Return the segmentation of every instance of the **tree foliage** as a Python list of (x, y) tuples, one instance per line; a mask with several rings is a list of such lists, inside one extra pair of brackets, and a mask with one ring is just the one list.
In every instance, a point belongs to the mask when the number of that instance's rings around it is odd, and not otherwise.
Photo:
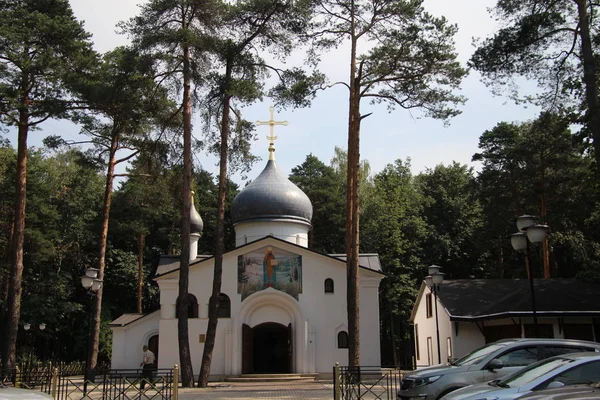
[(312, 229), (309, 233), (309, 248), (324, 253), (341, 253), (343, 249), (344, 236), (343, 193), (343, 181), (337, 177), (333, 168), (326, 165), (310, 153), (302, 164), (292, 169), (289, 179), (294, 183), (308, 196), (312, 203), (313, 207)]
[(482, 73), (485, 82), (497, 91), (509, 90), (512, 97), (516, 99), (520, 98), (516, 78), (524, 77), (536, 81), (541, 89), (533, 94), (524, 95), (525, 100), (539, 102), (548, 110), (567, 108), (583, 111), (580, 119), (586, 126), (586, 132), (593, 143), (597, 162), (600, 156), (600, 106), (598, 100), (597, 78), (598, 26), (594, 22), (599, 6), (596, 2), (585, 0), (554, 0), (541, 2), (534, 0), (519, 1), (509, 0), (498, 0), (494, 11), (501, 23), (501, 28), (491, 37), (481, 42), (470, 60), (470, 65)]
[(5, 125), (18, 127), (18, 150), (13, 228), (11, 232), (11, 269), (8, 296), (6, 334), (3, 342), (2, 359), (4, 368), (13, 368), (15, 362), (17, 331), (19, 325), (22, 289), (23, 263), (27, 182), (27, 138), (29, 131), (50, 118), (66, 117), (69, 111), (80, 106), (69, 90), (73, 82), (84, 77), (92, 66), (95, 58), (88, 35), (74, 16), (68, 2), (64, 0), (2, 0), (0, 4), (0, 68), (0, 121)]

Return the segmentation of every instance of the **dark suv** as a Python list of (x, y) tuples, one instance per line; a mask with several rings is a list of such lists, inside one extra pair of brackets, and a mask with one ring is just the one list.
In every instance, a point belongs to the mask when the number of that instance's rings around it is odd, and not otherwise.
[(575, 352), (591, 351), (600, 352), (600, 343), (584, 341), (563, 339), (506, 339), (488, 344), (449, 364), (427, 367), (407, 374), (402, 381), (400, 389), (397, 394), (398, 400), (436, 400), (448, 393), (459, 388), (473, 384), (497, 379), (514, 372), (534, 362), (557, 355)]

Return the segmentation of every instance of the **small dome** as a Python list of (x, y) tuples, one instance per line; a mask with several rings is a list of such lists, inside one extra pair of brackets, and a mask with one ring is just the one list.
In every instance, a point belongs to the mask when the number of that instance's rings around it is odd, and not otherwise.
[(310, 225), (313, 211), (312, 205), (307, 195), (286, 177), (280, 173), (274, 160), (269, 160), (265, 168), (260, 175), (238, 194), (233, 201), (231, 209), (233, 223), (236, 224), (241, 222), (263, 220), (287, 220), (300, 222)]
[(200, 215), (195, 208), (193, 198), (193, 194), (192, 197), (190, 207), (190, 233), (192, 233), (201, 234), (203, 230), (203, 221)]

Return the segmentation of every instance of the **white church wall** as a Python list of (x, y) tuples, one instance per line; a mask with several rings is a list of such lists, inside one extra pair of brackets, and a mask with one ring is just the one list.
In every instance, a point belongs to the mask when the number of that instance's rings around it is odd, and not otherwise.
[(361, 271), (360, 278), (360, 291), (359, 293), (360, 299), (360, 358), (361, 364), (367, 366), (381, 366), (379, 311), (378, 289), (380, 281), (380, 277), (370, 277), (366, 271)]
[(114, 369), (125, 368), (125, 360), (124, 356), (126, 347), (127, 345), (125, 327), (116, 327), (112, 329), (113, 333), (112, 345), (111, 366)]
[[(312, 253), (303, 256), (303, 291), (299, 298), (300, 304), (308, 319), (315, 327), (314, 344), (316, 352), (315, 357), (315, 366), (316, 372), (330, 373), (336, 361), (343, 365), (347, 365), (347, 349), (339, 349), (337, 345), (337, 328), (347, 324), (346, 311), (346, 270), (343, 263)], [(334, 293), (324, 293), (324, 283), (327, 278), (332, 279), (334, 284)]]
[[(177, 329), (177, 319), (170, 320), (161, 320), (160, 325), (159, 347), (160, 349), (159, 368), (171, 368), (175, 364), (181, 364), (179, 360)], [(200, 335), (205, 335), (207, 327), (208, 319), (192, 318), (188, 320), (188, 327), (191, 356), (194, 373), (198, 375), (201, 365), (201, 360), (204, 348), (204, 344), (200, 342)], [(231, 319), (220, 319), (217, 328), (217, 332), (211, 367), (211, 375), (225, 375), (225, 332), (231, 323)]]
[(248, 325), (254, 327), (262, 323), (269, 322), (274, 322), (286, 326), (292, 322), (292, 318), (288, 315), (290, 314), (280, 307), (276, 305), (265, 305), (253, 311), (250, 318)]
[(179, 358), (178, 347), (177, 324), (177, 319), (161, 319), (160, 324), (159, 347), (159, 357), (158, 368), (168, 368), (176, 364), (180, 365)]
[(160, 290), (161, 318), (167, 319), (171, 319), (175, 318), (176, 312), (176, 301), (178, 294), (178, 278), (171, 278), (173, 279), (159, 280), (158, 282)]
[(272, 221), (265, 221), (263, 222), (246, 222), (236, 225), (236, 247), (255, 241), (264, 237), (266, 231), (267, 234), (275, 237), (304, 247), (308, 247), (308, 235), (309, 225), (291, 222), (279, 221), (276, 226)]
[[(241, 374), (241, 324), (248, 323), (252, 326), (266, 321), (284, 324), (293, 323), (295, 372), (320, 372), (330, 374), (335, 361), (346, 366), (348, 350), (337, 348), (337, 334), (339, 326), (346, 326), (346, 268), (343, 262), (272, 239), (268, 239), (228, 253), (224, 258), (223, 267), (222, 293), (227, 294), (231, 302), (231, 319), (219, 319), (217, 340), (211, 368), (211, 375)], [(248, 313), (248, 321), (238, 321), (240, 312), (244, 304), (238, 291), (238, 256), (266, 247), (271, 246), (290, 252), (302, 255), (302, 291), (296, 300), (288, 295), (290, 304), (297, 304), (304, 319), (298, 322), (298, 312), (292, 311), (293, 307), (278, 307), (275, 298)], [(382, 277), (361, 269), (361, 277), (365, 273), (374, 280), (368, 284), (366, 278), (361, 286), (361, 358), (370, 365), (380, 365), (379, 336), (379, 320), (377, 286)], [(193, 361), (200, 363), (203, 345), (199, 343), (199, 335), (205, 333), (208, 301), (212, 290), (213, 272), (212, 259), (191, 267), (189, 292), (195, 295), (198, 301), (200, 319), (190, 319), (190, 343)], [(171, 365), (178, 360), (177, 341), (177, 320), (162, 320), (160, 341), (161, 351), (160, 365)], [(159, 281), (161, 289), (161, 300), (173, 305), (177, 296), (177, 285), (169, 283), (164, 279)], [(324, 281), (330, 277), (334, 282), (334, 293), (324, 293)], [(194, 371), (198, 371), (200, 366), (194, 364)], [(298, 354), (301, 348), (304, 355)], [(267, 293), (263, 290), (256, 293)]]
[(158, 334), (159, 330), (160, 312), (157, 311), (128, 325), (121, 327), (112, 327), (113, 335), (113, 342), (111, 362), (111, 368), (116, 369), (137, 369), (142, 359), (142, 346), (148, 343), (148, 339), (154, 334)]

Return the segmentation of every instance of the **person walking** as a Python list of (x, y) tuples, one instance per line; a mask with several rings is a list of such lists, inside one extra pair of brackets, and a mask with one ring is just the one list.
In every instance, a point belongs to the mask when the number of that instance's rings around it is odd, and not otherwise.
[(143, 359), (140, 365), (142, 368), (142, 378), (140, 386), (140, 389), (144, 389), (146, 382), (152, 383), (153, 369), (154, 371), (155, 356), (153, 352), (149, 350), (148, 346), (144, 344), (143, 349)]

